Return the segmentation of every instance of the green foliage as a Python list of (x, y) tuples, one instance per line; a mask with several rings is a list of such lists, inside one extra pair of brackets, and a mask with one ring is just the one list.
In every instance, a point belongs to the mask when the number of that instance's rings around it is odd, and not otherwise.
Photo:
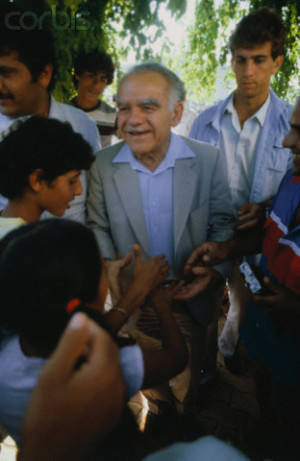
[(208, 103), (215, 94), (215, 85), (218, 67), (226, 61), (225, 45), (228, 38), (228, 29), (235, 18), (238, 18), (241, 10), (239, 0), (229, 0), (216, 7), (215, 0), (201, 0), (196, 3), (194, 24), (188, 30), (187, 36), (188, 40), (182, 45), (178, 55), (171, 58), (168, 61), (169, 66), (175, 70), (180, 68), (180, 75), (186, 85), (188, 97), (192, 102), (203, 103)]
[[(235, 24), (250, 10), (265, 6), (275, 9), (282, 15), (286, 29), (286, 55), (283, 65), (272, 81), (272, 86), (278, 95), (292, 101), (300, 85), (299, 61), (300, 39), (300, 4), (299, 0), (282, 1), (278, 0), (251, 0), (247, 1), (227, 0), (220, 1), (208, 0), (198, 0), (196, 4), (194, 24), (190, 28), (188, 34), (188, 43), (182, 46), (180, 51), (181, 57), (173, 57), (169, 60), (169, 64), (173, 69), (179, 68), (182, 77), (186, 83), (189, 98), (198, 103), (210, 103), (215, 94), (215, 88), (217, 77), (217, 66), (225, 64), (229, 65), (229, 52), (227, 46), (229, 36)], [(227, 82), (232, 73), (228, 67)]]
[[(173, 14), (182, 14), (185, 9), (186, 2), (181, 0), (156, 0), (152, 1), (138, 0), (77, 0), (76, 5), (77, 11), (84, 11), (90, 14), (85, 16), (93, 26), (84, 31), (72, 30), (65, 31), (59, 35), (55, 30), (58, 53), (60, 53), (60, 73), (54, 94), (61, 100), (65, 100), (69, 98), (73, 90), (70, 81), (70, 71), (74, 58), (80, 49), (90, 50), (96, 47), (112, 54), (117, 68), (117, 78), (120, 77), (120, 62), (125, 61), (128, 53), (134, 51), (137, 59), (142, 60), (153, 58), (152, 45), (158, 37), (162, 35), (165, 28), (159, 17), (159, 9), (161, 4), (166, 3)], [(74, 0), (57, 0), (61, 9), (74, 7)], [(53, 2), (56, 0), (48, 0), (48, 3)], [(82, 18), (83, 24), (86, 19)]]
[(61, 101), (67, 101), (74, 92), (71, 76), (74, 59), (80, 49), (89, 51), (95, 48), (107, 51), (112, 54), (118, 68), (121, 59), (125, 60), (129, 51), (135, 51), (137, 59), (148, 59), (153, 57), (152, 46), (157, 37), (161, 36), (165, 28), (159, 17), (159, 11), (160, 5), (165, 4), (173, 14), (178, 16), (185, 11), (186, 0), (154, 0), (150, 1), (142, 0), (42, 0), (38, 2), (34, 0), (12, 0), (12, 3), (26, 11), (36, 12), (38, 18), (44, 17), (43, 25), (48, 24), (52, 30), (55, 38), (58, 66), (58, 70), (54, 95)]
[(297, 86), (299, 90), (300, 83), (299, 62), (300, 38), (300, 29), (299, 25), (300, 15), (300, 4), (299, 0), (281, 1), (283, 0), (251, 0), (251, 8), (258, 8), (263, 6), (267, 6), (277, 11), (281, 14), (285, 24), (286, 34), (286, 51), (285, 58), (280, 70), (273, 79), (272, 86), (276, 93), (281, 96), (293, 101), (297, 95)]

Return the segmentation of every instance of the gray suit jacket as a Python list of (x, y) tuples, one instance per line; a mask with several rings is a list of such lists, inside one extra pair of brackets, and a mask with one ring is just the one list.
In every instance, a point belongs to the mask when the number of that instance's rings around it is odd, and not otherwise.
[[(174, 257), (175, 275), (180, 277), (185, 262), (193, 250), (205, 240), (224, 241), (232, 236), (235, 219), (226, 174), (226, 168), (223, 157), (216, 147), (176, 135), (183, 149), (191, 149), (196, 157), (177, 160), (174, 169)], [(89, 196), (87, 204), (88, 212), (88, 226), (93, 229), (103, 257), (113, 259), (117, 257), (123, 258), (127, 253), (132, 251), (132, 244), (137, 243), (141, 246), (145, 260), (150, 257), (148, 239), (140, 195), (138, 178), (137, 174), (128, 163), (113, 164), (112, 161), (119, 151), (124, 143), (122, 142), (96, 153), (96, 159), (90, 171), (90, 179)], [(225, 277), (227, 277), (228, 263), (214, 267)]]

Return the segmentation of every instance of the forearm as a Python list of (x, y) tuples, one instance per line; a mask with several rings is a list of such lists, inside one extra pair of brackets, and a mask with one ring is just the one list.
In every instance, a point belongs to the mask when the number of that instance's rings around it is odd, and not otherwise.
[(239, 257), (251, 254), (257, 254), (261, 252), (262, 244), (264, 235), (264, 231), (262, 228), (255, 231), (253, 230), (238, 231), (233, 238), (220, 244), (224, 246), (224, 259)]
[(105, 314), (106, 319), (112, 330), (115, 332), (119, 331), (122, 327), (127, 321), (130, 316), (143, 304), (146, 295), (143, 286), (140, 285), (133, 282), (126, 293), (122, 297), (120, 301), (116, 305), (114, 310), (114, 308)]
[(162, 349), (158, 350), (143, 350), (145, 369), (145, 376), (143, 384), (143, 388), (149, 388), (160, 384), (164, 382), (183, 371), (186, 365), (188, 356), (187, 351), (186, 344), (175, 319), (171, 313), (164, 313), (159, 316), (161, 327), (161, 331)]
[(179, 353), (179, 358), (185, 358), (186, 350), (185, 342), (175, 318), (171, 311), (166, 311), (161, 309), (159, 312), (156, 312), (160, 323), (161, 339), (163, 348), (165, 351), (169, 350), (175, 354)]

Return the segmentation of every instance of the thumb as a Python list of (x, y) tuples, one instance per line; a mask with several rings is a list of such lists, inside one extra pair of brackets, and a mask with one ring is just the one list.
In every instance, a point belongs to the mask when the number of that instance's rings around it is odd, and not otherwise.
[(121, 268), (127, 267), (131, 262), (132, 260), (132, 255), (133, 254), (129, 253), (122, 259)]
[(133, 250), (135, 258), (135, 262), (141, 263), (142, 261), (142, 252), (141, 248), (138, 244), (134, 244), (133, 246)]
[(202, 258), (203, 262), (208, 263), (210, 263), (212, 259), (211, 255), (207, 253), (205, 254), (204, 254)]
[(208, 268), (203, 266), (197, 266), (193, 268), (192, 271), (195, 275), (202, 276), (206, 276), (208, 272)]
[(44, 379), (53, 381), (56, 380), (59, 382), (68, 380), (71, 375), (78, 360), (84, 353), (86, 345), (89, 339), (89, 319), (84, 313), (76, 313), (71, 318), (54, 352), (51, 356), (49, 361), (42, 371), (41, 375)]

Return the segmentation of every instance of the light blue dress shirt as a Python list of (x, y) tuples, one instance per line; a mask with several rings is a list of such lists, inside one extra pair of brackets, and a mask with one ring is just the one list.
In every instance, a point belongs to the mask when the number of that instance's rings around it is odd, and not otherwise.
[[(278, 98), (274, 92), (270, 89), (270, 101), (265, 120), (261, 129), (259, 138), (256, 145), (255, 163), (252, 177), (250, 194), (248, 202), (260, 203), (268, 200), (274, 197), (277, 192), (279, 185), (286, 172), (292, 165), (292, 157), (289, 148), (282, 148), (282, 141), (284, 137), (289, 130), (289, 121), (292, 110), (292, 106)], [(205, 142), (215, 146), (219, 145), (219, 139), (221, 135), (221, 124), (224, 112), (233, 94), (231, 94), (222, 102), (205, 110), (198, 115), (194, 122), (189, 136), (194, 139)]]
[(114, 159), (112, 163), (129, 163), (132, 169), (136, 171), (138, 176), (141, 198), (144, 214), (144, 218), (148, 236), (151, 257), (161, 254), (165, 255), (172, 269), (170, 275), (171, 277), (173, 272), (174, 250), (173, 211), (173, 176), (175, 163), (177, 159), (190, 158), (195, 157), (194, 152), (186, 147), (182, 149), (181, 142), (178, 142), (178, 138), (171, 134), (169, 146), (166, 155), (154, 172), (145, 167), (133, 154), (128, 144), (125, 144)]

